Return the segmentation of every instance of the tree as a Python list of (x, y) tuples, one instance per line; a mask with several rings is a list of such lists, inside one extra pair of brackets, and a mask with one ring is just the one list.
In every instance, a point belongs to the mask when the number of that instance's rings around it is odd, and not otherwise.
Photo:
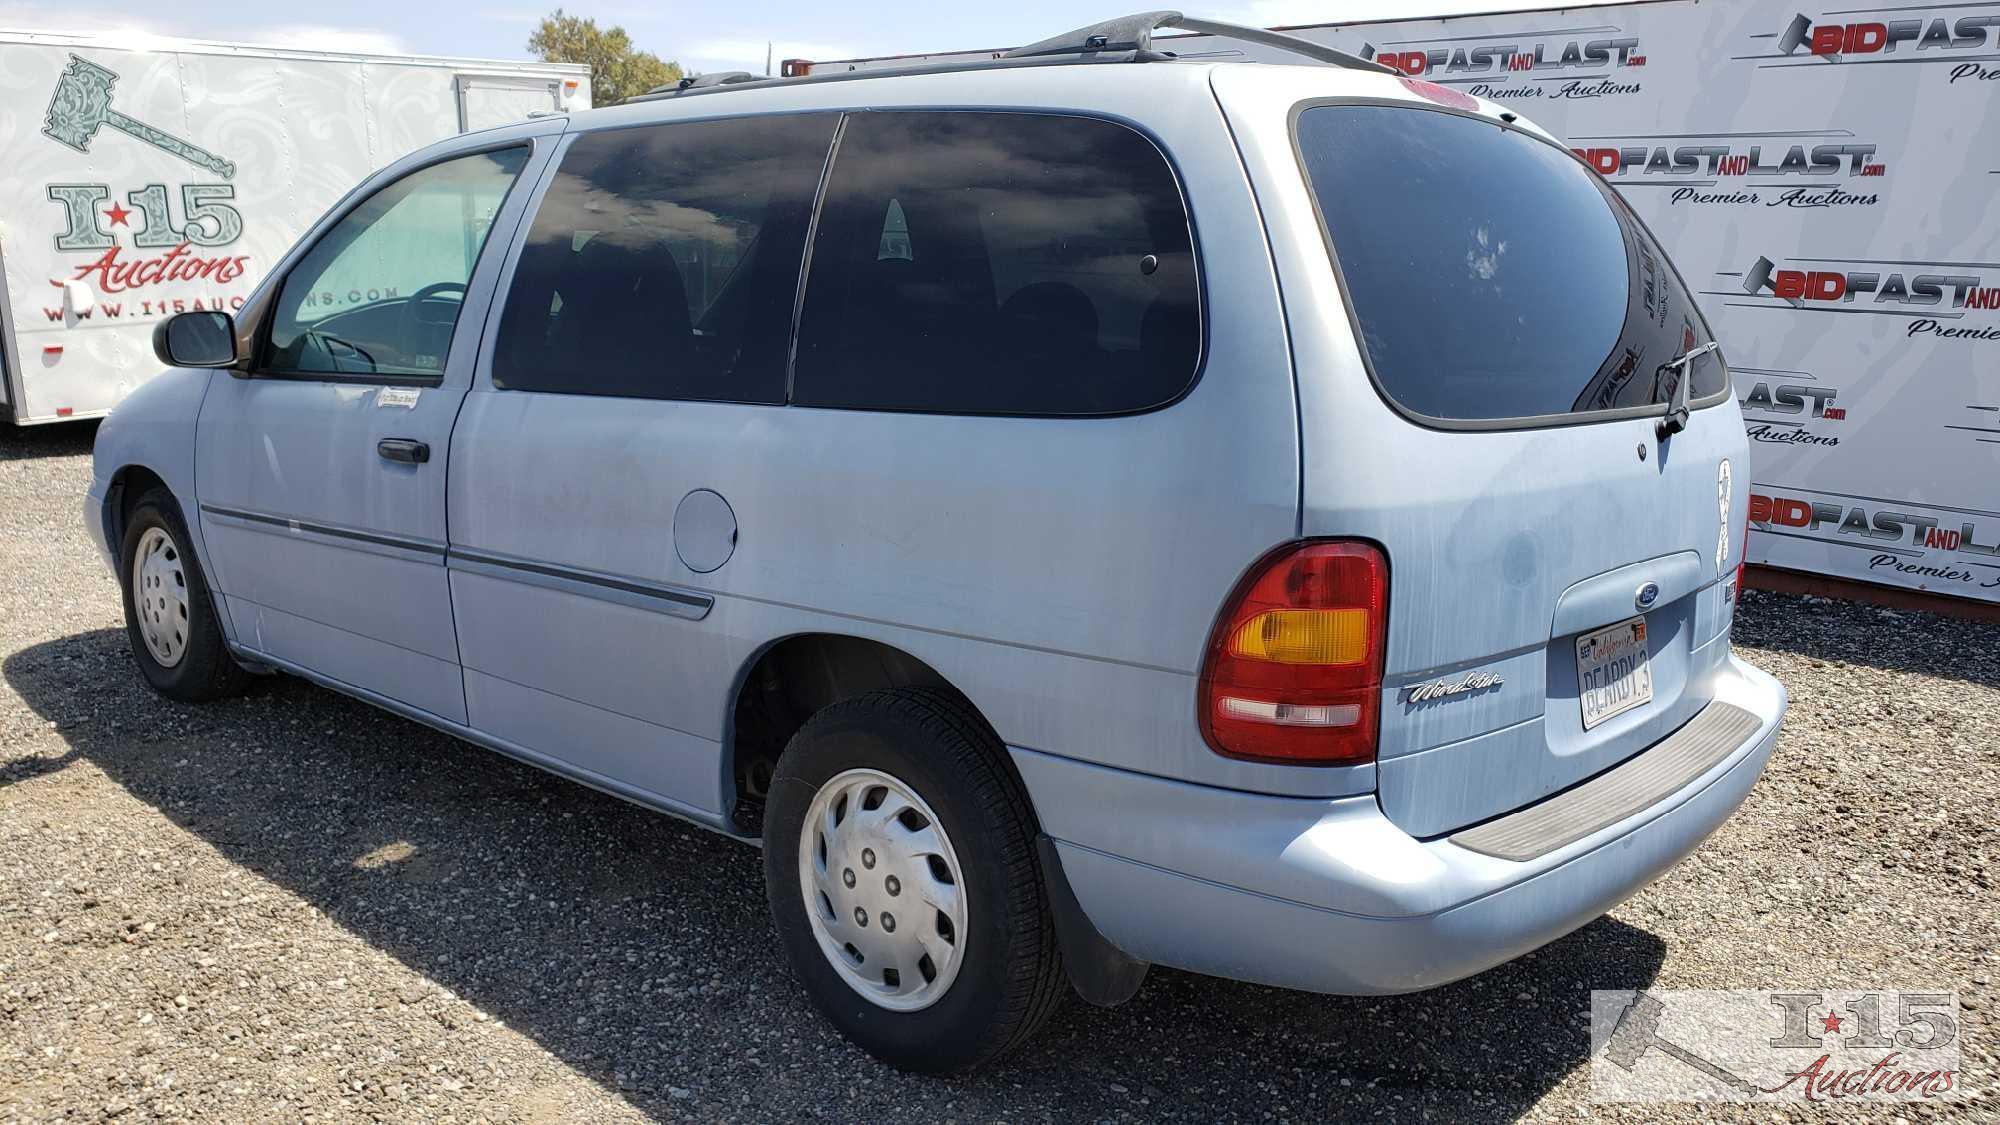
[(567, 14), (560, 8), (540, 22), (527, 44), (529, 50), (543, 61), (586, 64), (590, 67), (593, 104), (609, 105), (680, 79), (684, 73), (677, 62), (663, 61), (653, 53), (636, 50), (623, 27), (599, 28), (594, 20)]

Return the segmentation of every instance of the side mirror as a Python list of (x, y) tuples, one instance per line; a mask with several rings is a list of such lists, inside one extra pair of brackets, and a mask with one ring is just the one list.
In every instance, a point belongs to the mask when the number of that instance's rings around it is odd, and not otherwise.
[(218, 311), (197, 311), (177, 314), (160, 322), (153, 332), (152, 343), (156, 357), (170, 366), (197, 368), (228, 367), (236, 361), (236, 341), (234, 324), (229, 314)]

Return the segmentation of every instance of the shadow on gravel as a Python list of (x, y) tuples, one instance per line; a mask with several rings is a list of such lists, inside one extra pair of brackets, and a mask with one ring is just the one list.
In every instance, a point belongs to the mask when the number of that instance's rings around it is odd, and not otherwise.
[(29, 460), (50, 457), (65, 457), (91, 453), (99, 423), (95, 419), (78, 422), (65, 422), (27, 427), (18, 427), (0, 422), (0, 460)]
[[(1897, 609), (1804, 595), (1750, 589), (1743, 594), (1734, 625), (1733, 641), (1736, 645), (1776, 650), (1826, 662), (1857, 663), (1889, 671), (1909, 672), (1987, 685), (2000, 685), (2000, 625), (1910, 609)], [(1854, 637), (1867, 635), (1868, 644), (1856, 647)]]
[[(898, 1074), (853, 1049), (827, 1029), (789, 979), (768, 923), (756, 851), (555, 778), (291, 678), (269, 681), (248, 697), (196, 709), (163, 702), (144, 689), (118, 630), (103, 629), (15, 652), (0, 668), (11, 687), (69, 743), (66, 758), (25, 770), (34, 775), (82, 758), (237, 864), (317, 907), (354, 934), (536, 1041), (575, 1070), (652, 1116), (765, 1120), (1118, 1119), (1491, 1119), (1519, 1115), (1587, 1061), (1589, 990), (1647, 986), (1663, 963), (1665, 944), (1651, 933), (1605, 918), (1539, 952), (1468, 981), (1411, 997), (1319, 997), (1156, 969), (1137, 998), (1117, 1010), (1096, 1010), (1072, 998), (1032, 1046), (992, 1070), (954, 1082)], [(1299, 957), (1339, 957), (1340, 949), (1299, 948)]]

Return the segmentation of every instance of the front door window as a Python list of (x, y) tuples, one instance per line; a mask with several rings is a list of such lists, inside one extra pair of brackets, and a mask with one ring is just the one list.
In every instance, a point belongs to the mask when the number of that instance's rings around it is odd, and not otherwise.
[(501, 204), (529, 155), (525, 146), (460, 157), (423, 168), (383, 188), (340, 220), (289, 272), (277, 301), (264, 367), (274, 373), (440, 378), (469, 278)]

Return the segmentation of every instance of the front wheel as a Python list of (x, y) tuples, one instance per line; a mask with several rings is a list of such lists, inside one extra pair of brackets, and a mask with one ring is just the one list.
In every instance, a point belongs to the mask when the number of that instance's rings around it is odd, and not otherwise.
[(229, 654), (204, 577), (190, 549), (188, 533), (172, 494), (156, 488), (141, 496), (125, 526), (121, 548), (121, 581), (129, 642), (143, 675), (156, 692), (182, 702), (208, 701), (239, 691), (246, 675)]
[(1060, 1000), (1064, 980), (1036, 855), (1032, 812), (990, 729), (958, 698), (928, 688), (883, 690), (827, 707), (800, 728), (777, 763), (764, 826), (767, 894), (789, 962), (821, 1012), (851, 1039), (892, 1066), (935, 1074), (973, 1068), (1028, 1040)]

